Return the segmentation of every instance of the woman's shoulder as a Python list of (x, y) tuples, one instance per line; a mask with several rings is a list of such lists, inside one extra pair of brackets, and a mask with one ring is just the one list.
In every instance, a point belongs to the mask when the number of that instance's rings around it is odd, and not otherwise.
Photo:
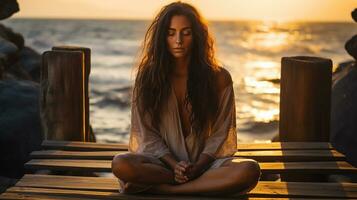
[(230, 74), (226, 69), (222, 67), (218, 67), (218, 68), (215, 74), (216, 78), (216, 82), (218, 91), (222, 91), (227, 87), (231, 85), (232, 85), (233, 82)]

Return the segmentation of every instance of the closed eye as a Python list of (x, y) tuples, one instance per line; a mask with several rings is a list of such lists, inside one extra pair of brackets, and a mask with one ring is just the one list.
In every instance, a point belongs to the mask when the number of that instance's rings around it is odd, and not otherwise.
[(186, 29), (182, 31), (182, 33), (183, 35), (188, 36), (192, 34), (192, 33), (191, 29)]
[(167, 36), (174, 36), (176, 31), (173, 29), (169, 29), (167, 34), (169, 35)]

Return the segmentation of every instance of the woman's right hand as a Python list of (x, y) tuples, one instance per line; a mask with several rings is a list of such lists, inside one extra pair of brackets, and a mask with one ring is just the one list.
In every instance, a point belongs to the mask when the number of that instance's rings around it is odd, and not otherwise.
[(177, 162), (174, 168), (175, 181), (181, 184), (186, 182), (190, 180), (189, 179), (186, 175), (186, 173), (192, 165), (192, 164), (189, 163), (185, 161), (179, 161), (181, 162)]

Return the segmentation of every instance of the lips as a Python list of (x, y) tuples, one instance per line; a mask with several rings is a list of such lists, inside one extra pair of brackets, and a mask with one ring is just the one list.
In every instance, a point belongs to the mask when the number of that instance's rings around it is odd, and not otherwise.
[(175, 48), (173, 49), (175, 52), (179, 52), (184, 51), (184, 48)]

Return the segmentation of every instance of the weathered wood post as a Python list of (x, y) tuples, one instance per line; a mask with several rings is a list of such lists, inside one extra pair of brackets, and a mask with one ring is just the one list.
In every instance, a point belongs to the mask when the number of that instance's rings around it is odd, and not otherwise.
[(279, 134), (281, 142), (307, 142), (311, 141), (322, 142), (329, 142), (330, 126), (330, 115), (331, 93), (332, 61), (329, 59), (314, 57), (308, 57), (298, 56), (296, 57), (283, 57), (282, 60), (281, 75), (280, 98), (280, 113)]
[(44, 132), (46, 140), (60, 140), (83, 141), (89, 141), (89, 107), (88, 86), (88, 82), (90, 70), (90, 49), (79, 47), (54, 47), (52, 51), (43, 52), (43, 61), (41, 71), (41, 95), (40, 101), (41, 118)]
[[(280, 141), (285, 142), (328, 142), (330, 131), (330, 115), (331, 93), (332, 65), (332, 61), (329, 59), (313, 57), (296, 56), (298, 57), (282, 57), (281, 74), (280, 97), (280, 112), (279, 133)], [(282, 175), (280, 180), (287, 181), (319, 181), (326, 180), (324, 176), (315, 175), (305, 176)]]

